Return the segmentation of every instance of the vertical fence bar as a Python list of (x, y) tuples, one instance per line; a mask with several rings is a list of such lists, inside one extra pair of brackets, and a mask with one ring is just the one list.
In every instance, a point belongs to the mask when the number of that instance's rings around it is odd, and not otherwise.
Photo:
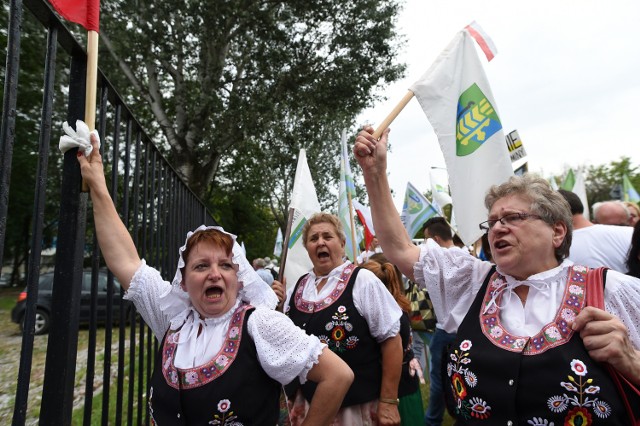
[[(85, 385), (85, 391), (83, 417), (83, 425), (91, 425), (94, 392), (93, 387), (93, 382), (95, 375), (97, 340), (97, 303), (98, 281), (100, 262), (100, 251), (94, 226), (93, 238), (92, 265), (91, 302), (91, 313), (87, 354), (87, 371)], [(101, 142), (100, 153), (103, 155), (107, 114), (106, 114), (108, 90), (103, 83), (101, 87), (100, 103), (98, 121), (98, 130)]]
[(159, 209), (161, 216), (159, 222), (161, 240), (160, 244), (162, 248), (162, 261), (161, 265), (162, 271), (166, 274), (170, 274), (168, 266), (169, 263), (168, 258), (168, 251), (167, 249), (169, 241), (168, 236), (169, 223), (166, 219), (166, 211), (169, 209), (167, 199), (168, 189), (166, 167), (161, 163), (161, 189), (159, 195), (160, 196)]
[[(135, 149), (132, 185), (133, 193), (132, 205), (130, 209), (132, 211), (133, 223), (131, 232), (134, 244), (139, 251), (139, 213), (140, 208), (139, 203), (140, 173), (140, 151), (141, 137), (140, 130), (136, 125)], [(136, 369), (136, 314), (135, 309), (131, 309), (130, 313), (130, 330), (129, 367), (128, 400), (128, 409), (127, 424), (132, 425), (133, 421)]]
[[(126, 319), (124, 311), (120, 309), (119, 316), (119, 331), (118, 364), (117, 393), (116, 402), (116, 424), (121, 425), (122, 420), (124, 401), (124, 379), (125, 351), (125, 325)], [(121, 214), (123, 222), (126, 228), (129, 229), (129, 191), (131, 166), (130, 162), (131, 158), (131, 133), (132, 121), (131, 117), (127, 117), (124, 144), (124, 176), (122, 184), (122, 199)], [(125, 294), (121, 286), (121, 297)]]
[[(143, 144), (144, 152), (142, 178), (141, 184), (143, 189), (142, 198), (142, 216), (141, 221), (142, 225), (141, 232), (141, 245), (140, 249), (142, 258), (146, 258), (147, 254), (148, 220), (149, 184), (149, 156), (150, 144)], [(145, 380), (144, 371), (145, 352), (149, 347), (145, 345), (145, 323), (141, 320), (139, 323), (139, 346), (140, 346), (138, 362), (138, 395), (137, 404), (138, 406), (136, 424), (141, 426), (143, 412), (146, 411), (146, 405), (143, 399), (146, 394), (147, 381)]]
[(49, 143), (51, 136), (51, 118), (53, 98), (53, 89), (55, 77), (55, 65), (57, 49), (57, 27), (51, 27), (48, 32), (41, 119), (42, 123), (39, 140), (39, 151), (36, 180), (31, 248), (28, 262), (29, 266), (27, 273), (27, 299), (23, 322), (20, 362), (13, 418), (13, 425), (21, 425), (25, 423), (32, 362), (36, 306), (35, 306), (38, 294), (38, 288), (44, 216), (44, 209), (46, 194), (47, 171), (49, 154)]
[[(157, 167), (157, 161), (158, 154), (156, 150), (149, 146), (147, 151), (152, 150), (151, 155), (151, 169), (150, 173), (151, 177), (150, 181), (151, 185), (149, 203), (149, 228), (150, 232), (148, 233), (149, 247), (153, 250), (151, 256), (155, 265), (159, 265), (159, 256), (158, 231), (156, 228), (156, 217), (158, 214), (157, 204), (158, 196), (157, 190), (159, 181)], [(150, 330), (147, 336), (146, 379), (149, 384), (151, 378), (154, 358), (152, 353), (154, 348), (152, 345), (155, 339)], [(149, 392), (147, 391), (145, 395), (145, 425), (150, 425), (150, 417), (148, 408), (149, 400)]]
[[(106, 313), (105, 338), (105, 353), (103, 377), (103, 389), (101, 426), (106, 426), (109, 424), (110, 400), (112, 344), (113, 338), (113, 306), (114, 282), (114, 277), (110, 270), (108, 272)], [(111, 169), (111, 194), (114, 204), (117, 205), (119, 152), (121, 116), (122, 112), (122, 106), (118, 103), (115, 108)]]
[(22, 0), (10, 0), (9, 19), (9, 25), (7, 37), (7, 50), (3, 99), (2, 121), (0, 127), (0, 256), (0, 265), (4, 264), (4, 247), (6, 235), (6, 223), (8, 208), (12, 156), (15, 137), (15, 127), (20, 49), (20, 28), (22, 21)]
[[(73, 405), (73, 393), (75, 377), (75, 366), (78, 338), (80, 295), (82, 284), (82, 267), (88, 194), (80, 192), (82, 179), (75, 149), (65, 153), (63, 166), (57, 246), (52, 297), (51, 326), (49, 339), (56, 344), (48, 345), (39, 424), (44, 425), (70, 425)], [(86, 74), (86, 58), (84, 54), (71, 56), (70, 88), (68, 122), (73, 123), (84, 116), (84, 93)]]

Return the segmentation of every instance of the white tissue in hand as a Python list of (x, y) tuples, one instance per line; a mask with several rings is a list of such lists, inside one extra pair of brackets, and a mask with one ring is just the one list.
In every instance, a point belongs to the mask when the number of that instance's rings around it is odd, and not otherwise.
[(90, 134), (95, 134), (98, 142), (97, 145), (99, 149), (100, 145), (100, 141), (97, 129), (90, 132), (86, 123), (81, 120), (76, 120), (76, 130), (69, 126), (67, 122), (63, 122), (63, 129), (66, 134), (60, 137), (59, 148), (63, 154), (70, 149), (76, 147), (88, 157), (91, 153), (93, 148), (90, 142)]

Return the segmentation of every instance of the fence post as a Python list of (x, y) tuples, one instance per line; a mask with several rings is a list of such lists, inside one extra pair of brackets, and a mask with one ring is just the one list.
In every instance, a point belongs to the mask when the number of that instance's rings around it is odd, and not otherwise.
[[(82, 282), (83, 257), (85, 242), (86, 214), (88, 193), (81, 193), (81, 176), (75, 150), (71, 150), (64, 154), (56, 259), (52, 297), (51, 327), (47, 351), (41, 408), (39, 420), (39, 425), (71, 425), (79, 324), (79, 311)], [(68, 120), (74, 126), (76, 120), (84, 117), (84, 107), (86, 72), (86, 56), (82, 54), (71, 56)]]
[(2, 117), (0, 127), (0, 267), (4, 262), (4, 248), (6, 233), (6, 222), (8, 207), (11, 168), (15, 130), (17, 92), (19, 69), (20, 45), (20, 28), (22, 20), (22, 0), (11, 0), (9, 12), (9, 27), (7, 37), (7, 47), (4, 90), (3, 97)]

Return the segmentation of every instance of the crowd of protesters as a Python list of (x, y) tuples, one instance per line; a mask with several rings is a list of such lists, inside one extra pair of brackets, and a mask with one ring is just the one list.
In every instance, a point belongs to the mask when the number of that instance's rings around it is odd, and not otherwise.
[[(172, 282), (167, 282), (139, 256), (107, 190), (101, 158), (96, 148), (90, 156), (77, 155), (83, 177), (90, 189), (97, 235), (105, 260), (161, 343), (155, 372), (150, 382), (149, 410), (154, 422), (176, 424), (275, 424), (278, 419), (283, 424), (382, 425), (429, 425), (442, 423), (445, 405), (458, 424), (631, 424), (640, 414), (640, 226), (638, 205), (613, 201), (594, 204), (592, 222), (584, 216), (585, 207), (574, 193), (553, 190), (547, 181), (533, 175), (515, 176), (489, 190), (486, 196), (487, 220), (478, 225), (484, 232), (481, 253), (454, 242), (455, 233), (443, 217), (430, 220), (423, 227), (425, 242), (417, 246), (406, 232), (392, 200), (386, 173), (388, 130), (378, 140), (368, 126), (358, 134), (353, 151), (363, 172), (379, 248), (361, 258), (362, 268), (345, 257), (345, 233), (337, 216), (318, 212), (302, 227), (302, 239), (313, 267), (289, 287), (277, 280), (277, 268), (269, 258), (257, 258), (250, 265), (234, 236), (219, 227), (202, 226), (187, 235)], [(427, 407), (422, 407), (417, 368), (409, 327), (409, 306), (401, 276), (417, 284), (429, 296), (438, 321), (431, 346), (430, 397)], [(278, 407), (284, 394), (289, 412), (283, 418)]]

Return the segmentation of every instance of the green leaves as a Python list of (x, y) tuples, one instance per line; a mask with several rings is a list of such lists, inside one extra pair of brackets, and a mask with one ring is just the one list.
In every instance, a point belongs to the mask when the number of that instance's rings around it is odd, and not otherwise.
[[(105, 0), (110, 19), (103, 20), (101, 33), (114, 45), (111, 55), (102, 54), (105, 68), (128, 67), (132, 70), (127, 83), (122, 77), (118, 87), (128, 88), (132, 101), (160, 126), (159, 130), (169, 146), (169, 159), (196, 194), (217, 199), (247, 190), (257, 211), (268, 206), (283, 227), (299, 148), (306, 148), (321, 202), (333, 202), (330, 188), (337, 190), (339, 131), (344, 127), (353, 128), (355, 117), (377, 97), (376, 89), (383, 88), (403, 74), (404, 65), (396, 64), (397, 50), (401, 42), (394, 26), (398, 5), (396, 0), (320, 0), (312, 2), (260, 1), (185, 1), (177, 8), (175, 3), (114, 0)], [(134, 80), (143, 92), (135, 92)]]

